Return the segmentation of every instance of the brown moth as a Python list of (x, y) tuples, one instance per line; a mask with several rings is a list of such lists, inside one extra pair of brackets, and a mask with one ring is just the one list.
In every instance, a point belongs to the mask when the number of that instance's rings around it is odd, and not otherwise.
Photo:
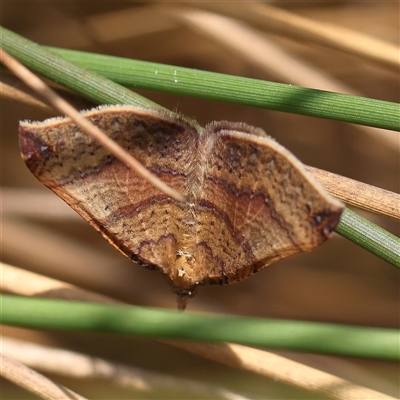
[(325, 241), (338, 224), (343, 208), (342, 204), (325, 192), (292, 154), (265, 134), (264, 130), (241, 123), (213, 122), (202, 129), (195, 121), (173, 113), (132, 106), (103, 106), (83, 113), (87, 118), (128, 151), (147, 168), (171, 187), (186, 197), (187, 203), (179, 203), (161, 192), (122, 163), (88, 135), (84, 133), (67, 118), (50, 119), (43, 122), (21, 122), (19, 139), (23, 159), (34, 176), (57, 194), (108, 240), (115, 248), (134, 261), (148, 268), (161, 270), (178, 296), (178, 303), (183, 309), (188, 299), (204, 284), (224, 284), (238, 282), (273, 263), (297, 253), (311, 250)]

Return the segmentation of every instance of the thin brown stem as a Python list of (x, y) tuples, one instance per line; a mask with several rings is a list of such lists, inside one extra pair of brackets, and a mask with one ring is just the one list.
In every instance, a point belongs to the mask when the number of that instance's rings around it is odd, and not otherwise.
[(53, 107), (69, 117), (83, 130), (94, 138), (125, 164), (164, 193), (178, 201), (185, 202), (185, 197), (167, 185), (148, 170), (125, 150), (101, 131), (98, 127), (94, 125), (35, 75), (0, 47), (0, 61), (4, 64), (16, 75), (33, 89), (42, 95)]
[(358, 56), (362, 59), (376, 63), (394, 72), (398, 73), (400, 64), (399, 59), (399, 48), (395, 45), (391, 43), (351, 29), (324, 21), (318, 21), (290, 11), (259, 2), (237, 2), (233, 4), (229, 4), (222, 2), (203, 2), (195, 5), (200, 8), (211, 10), (226, 15), (246, 21), (263, 29), (287, 35), (297, 41), (302, 40), (314, 42), (349, 54)]
[(94, 379), (111, 382), (122, 387), (147, 394), (158, 390), (178, 391), (184, 393), (189, 397), (213, 398), (249, 400), (248, 398), (221, 387), (195, 380), (186, 379), (182, 377), (149, 371), (142, 368), (138, 368), (77, 352), (65, 349), (43, 345), (7, 337), (2, 338), (3, 351), (5, 355), (25, 364), (29, 367), (47, 373), (78, 379)]
[(324, 187), (328, 191), (333, 195), (346, 203), (374, 213), (385, 215), (396, 219), (400, 219), (400, 195), (396, 193), (370, 185), (348, 178), (326, 171), (318, 169), (313, 167), (308, 166), (306, 167)]
[(1, 376), (10, 381), (18, 385), (44, 399), (51, 400), (57, 399), (60, 400), (85, 400), (85, 398), (67, 388), (52, 381), (46, 377), (29, 368), (23, 364), (0, 353), (1, 372)]

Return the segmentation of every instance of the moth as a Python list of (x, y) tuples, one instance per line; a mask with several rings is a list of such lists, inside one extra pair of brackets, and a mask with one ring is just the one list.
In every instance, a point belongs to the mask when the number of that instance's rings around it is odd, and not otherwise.
[(338, 224), (343, 208), (342, 203), (329, 195), (313, 178), (296, 158), (261, 129), (246, 124), (223, 121), (210, 123), (204, 128), (193, 120), (171, 112), (133, 106), (103, 106), (82, 113), (87, 118), (128, 151), (148, 169), (171, 187), (186, 196), (187, 202), (179, 202), (166, 195), (121, 162), (67, 118), (55, 118), (39, 122), (20, 122), (19, 141), (23, 159), (34, 176), (64, 200), (120, 252), (142, 266), (161, 271), (177, 295), (180, 308), (184, 308), (188, 298), (194, 295), (200, 287), (206, 284), (231, 284), (242, 280), (276, 262), (300, 252), (311, 250), (325, 241)]

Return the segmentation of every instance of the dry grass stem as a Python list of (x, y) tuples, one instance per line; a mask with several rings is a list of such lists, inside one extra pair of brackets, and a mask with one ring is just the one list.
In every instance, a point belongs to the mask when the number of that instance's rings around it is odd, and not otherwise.
[(150, 172), (124, 149), (106, 135), (97, 127), (82, 115), (67, 102), (55, 92), (51, 89), (40, 79), (2, 49), (0, 47), (0, 61), (4, 64), (17, 76), (33, 89), (45, 97), (53, 107), (69, 117), (83, 130), (94, 138), (125, 164), (164, 193), (179, 201), (186, 201), (182, 195), (171, 188)]
[[(300, 59), (290, 55), (272, 42), (265, 35), (243, 23), (214, 13), (188, 8), (183, 9), (171, 7), (165, 8), (159, 8), (169, 15), (174, 16), (188, 27), (210, 38), (214, 41), (234, 51), (240, 56), (268, 72), (272, 72), (284, 82), (288, 82), (300, 86), (360, 96), (361, 94), (317, 68)], [(398, 133), (391, 131), (358, 125), (353, 125), (358, 129), (393, 148), (400, 149)]]
[(84, 400), (86, 399), (67, 388), (52, 381), (21, 363), (8, 357), (3, 354), (0, 355), (1, 371), (1, 375), (6, 379), (44, 399), (51, 400)]
[[(2, 74), (0, 77), (0, 97), (6, 100), (14, 101), (27, 106), (35, 108), (41, 111), (45, 112), (51, 116), (54, 116), (55, 110), (41, 100), (36, 92), (32, 90), (19, 79), (15, 76), (11, 74)], [(50, 81), (50, 86), (54, 85), (54, 90), (77, 109), (84, 109), (93, 108), (95, 104), (79, 95), (66, 90), (51, 82)]]
[[(299, 387), (303, 389), (318, 393), (333, 399), (339, 400), (372, 399), (376, 400), (383, 399), (392, 400), (395, 398), (355, 384), (335, 376), (275, 354), (244, 346), (230, 343), (222, 344), (207, 344), (207, 346), (202, 343), (180, 343), (178, 347), (182, 348), (186, 345), (187, 350), (191, 352), (224, 364), (234, 367), (252, 371), (275, 380)], [(175, 343), (168, 341), (172, 346)]]
[(398, 74), (398, 71), (400, 66), (399, 49), (396, 45), (386, 42), (356, 31), (333, 24), (325, 22), (319, 22), (312, 19), (297, 15), (292, 12), (268, 5), (255, 2), (240, 2), (229, 5), (217, 2), (210, 2), (208, 3), (202, 3), (200, 7), (219, 12), (223, 14), (249, 22), (256, 25), (261, 28), (283, 33), (296, 40), (301, 39), (314, 42), (361, 58), (365, 60), (374, 62)]
[(3, 216), (31, 217), (49, 220), (55, 220), (82, 221), (81, 217), (69, 207), (66, 203), (49, 191), (34, 189), (26, 189), (10, 187), (1, 187), (1, 212)]
[(153, 7), (140, 7), (142, 8), (134, 7), (127, 9), (114, 11), (90, 16), (85, 22), (85, 28), (90, 30), (91, 34), (97, 41), (107, 43), (122, 40), (130, 39), (134, 37), (158, 33), (164, 34), (173, 29), (177, 28), (177, 23), (171, 18), (159, 16), (155, 19)]
[(15, 101), (35, 108), (40, 109), (46, 112), (51, 112), (54, 110), (44, 103), (34, 97), (19, 89), (9, 84), (4, 82), (0, 82), (0, 95), (2, 99), (7, 100)]
[(3, 337), (3, 354), (28, 366), (46, 373), (61, 375), (69, 378), (86, 379), (95, 379), (108, 380), (119, 386), (141, 392), (148, 392), (159, 390), (177, 391), (209, 398), (215, 398), (245, 400), (248, 398), (220, 387), (169, 375), (147, 371), (143, 369), (135, 368), (122, 364), (109, 361), (101, 358), (88, 356), (88, 355), (58, 348), (54, 348), (21, 340)]
[[(229, 343), (212, 344), (206, 343), (167, 341), (158, 340), (159, 342), (168, 344), (205, 358), (208, 358), (231, 367), (238, 368), (253, 372), (304, 389), (320, 393), (337, 400), (345, 400), (359, 398), (393, 399), (380, 393), (357, 385), (329, 374), (265, 351), (254, 349), (250, 347)], [(75, 287), (71, 285), (14, 267), (3, 263), (2, 267), (3, 281), (3, 288), (7, 288), (7, 292), (19, 295), (30, 295), (66, 299), (65, 294), (68, 293), (68, 299), (81, 301), (100, 302), (106, 304), (116, 303), (114, 299)]]
[[(115, 262), (115, 257), (96, 251), (78, 241), (39, 225), (22, 219), (2, 216), (2, 230), (7, 233), (2, 236), (2, 255), (8, 259), (13, 259), (17, 264), (26, 265), (42, 274), (47, 275), (76, 284), (84, 286), (88, 285), (97, 290), (104, 288), (111, 290), (126, 290), (128, 284), (124, 284), (126, 271), (120, 264)], [(137, 289), (134, 282), (128, 283), (132, 290)], [(24, 243), (24, 251), (21, 251), (21, 243)], [(46, 243), (45, 251), (42, 243)]]
[(168, 7), (164, 9), (169, 15), (173, 15), (190, 29), (194, 30), (201, 34), (205, 35), (214, 41), (234, 51), (241, 57), (247, 60), (268, 72), (272, 72), (283, 81), (291, 83), (295, 85), (345, 93), (348, 88), (325, 73), (297, 58), (289, 54), (280, 47), (268, 39), (264, 34), (244, 23), (221, 15), (199, 10), (186, 8), (185, 9)]
[(348, 178), (326, 171), (318, 169), (313, 167), (307, 166), (308, 171), (312, 173), (314, 176), (324, 187), (328, 191), (333, 195), (346, 203), (371, 212), (391, 217), (396, 219), (400, 219), (400, 195), (396, 193), (370, 185)]
[(119, 304), (120, 302), (109, 297), (82, 289), (74, 285), (21, 269), (2, 262), (1, 265), (2, 283), (1, 288), (2, 292), (25, 296), (48, 298), (54, 298), (68, 300), (76, 300), (109, 304)]

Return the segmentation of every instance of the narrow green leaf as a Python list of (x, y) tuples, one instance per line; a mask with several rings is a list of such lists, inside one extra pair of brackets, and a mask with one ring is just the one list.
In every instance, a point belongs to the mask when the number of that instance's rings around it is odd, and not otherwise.
[(0, 26), (0, 31), (1, 45), (9, 54), (13, 56), (31, 70), (84, 96), (100, 104), (128, 104), (159, 108), (163, 108), (162, 107), (128, 89), (105, 78), (93, 72), (90, 72), (61, 57), (39, 45), (12, 32)]
[(180, 67), (104, 55), (54, 48), (50, 48), (54, 52), (67, 58), (120, 84), (133, 87), (199, 97), (292, 113), (336, 120), (357, 124), (400, 131), (400, 104), (385, 101), (336, 93), (284, 84)]
[(382, 228), (371, 222), (347, 208), (343, 212), (340, 222), (335, 231), (341, 235), (349, 239), (397, 267), (400, 268), (400, 239)]
[(221, 342), (234, 342), (248, 345), (309, 352), (326, 353), (359, 357), (368, 357), (392, 360), (400, 359), (399, 341), (400, 337), (399, 331), (391, 329), (349, 326), (335, 324), (238, 317), (214, 314), (210, 315), (133, 306), (121, 306), (23, 297), (5, 295), (1, 296), (2, 324), (13, 325), (39, 329), (63, 329), (135, 335), (157, 338)]

